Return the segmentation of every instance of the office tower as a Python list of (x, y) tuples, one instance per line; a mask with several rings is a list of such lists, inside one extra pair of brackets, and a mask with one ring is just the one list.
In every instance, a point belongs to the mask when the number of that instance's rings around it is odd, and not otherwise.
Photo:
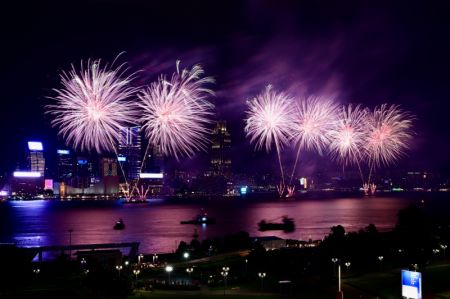
[(100, 161), (101, 180), (103, 184), (103, 194), (113, 194), (118, 193), (119, 181), (118, 171), (119, 163), (115, 158), (102, 158)]
[(224, 121), (218, 121), (213, 131), (211, 137), (212, 141), (211, 150), (211, 159), (210, 161), (211, 175), (216, 176), (220, 176), (231, 177), (231, 139), (230, 134), (227, 129), (226, 122)]
[(61, 182), (65, 182), (67, 183), (69, 179), (73, 177), (74, 167), (73, 161), (73, 157), (70, 151), (71, 150), (62, 149), (58, 149), (57, 151), (56, 164), (57, 171), (56, 176), (56, 181)]
[(28, 169), (34, 172), (38, 172), (40, 173), (42, 177), (44, 177), (45, 167), (45, 161), (42, 142), (34, 141), (29, 141), (28, 144), (27, 158), (28, 162)]
[(118, 161), (122, 166), (126, 175), (127, 179), (130, 181), (138, 179), (139, 177), (141, 165), (141, 128), (137, 126), (133, 127), (122, 128), (119, 141), (119, 154)]

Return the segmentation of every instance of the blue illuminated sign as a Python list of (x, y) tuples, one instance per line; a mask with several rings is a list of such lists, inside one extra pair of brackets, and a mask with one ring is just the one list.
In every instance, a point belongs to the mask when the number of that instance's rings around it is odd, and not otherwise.
[(243, 195), (247, 194), (248, 190), (248, 187), (246, 186), (244, 186), (240, 188), (240, 193)]
[(401, 274), (402, 276), (402, 296), (403, 298), (414, 299), (422, 299), (422, 288), (421, 273), (419, 272), (415, 272), (406, 270), (402, 270)]
[(61, 150), (57, 150), (57, 154), (62, 155), (69, 155), (70, 153), (70, 151), (68, 150), (63, 150), (59, 149)]
[(38, 151), (43, 151), (43, 147), (42, 142), (34, 141), (30, 141), (29, 140), (28, 145), (29, 150)]
[(119, 162), (125, 162), (126, 161), (126, 157), (122, 156), (119, 156), (118, 159)]
[(83, 159), (80, 159), (76, 162), (80, 165), (84, 165), (87, 164), (87, 160)]

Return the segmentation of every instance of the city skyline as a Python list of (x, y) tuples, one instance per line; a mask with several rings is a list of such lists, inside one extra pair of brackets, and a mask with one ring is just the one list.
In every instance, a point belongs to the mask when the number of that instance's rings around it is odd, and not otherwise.
[[(198, 62), (204, 66), (206, 73), (216, 79), (216, 96), (213, 100), (217, 108), (217, 118), (228, 122), (234, 145), (232, 152), (233, 166), (239, 173), (248, 168), (277, 171), (268, 161), (276, 157), (272, 154), (254, 153), (242, 130), (246, 100), (268, 83), (297, 95), (308, 94), (324, 94), (335, 97), (339, 103), (361, 102), (371, 107), (387, 101), (401, 105), (417, 116), (415, 140), (407, 159), (399, 160), (398, 167), (449, 173), (449, 161), (446, 154), (450, 146), (444, 136), (448, 129), (444, 119), (445, 108), (444, 97), (445, 73), (441, 69), (448, 61), (442, 55), (449, 46), (440, 39), (440, 32), (444, 32), (447, 25), (433, 15), (439, 15), (438, 7), (427, 6), (430, 12), (415, 18), (421, 11), (419, 6), (411, 4), (409, 12), (396, 10), (402, 5), (383, 6), (357, 5), (347, 12), (348, 7), (331, 4), (322, 11), (311, 5), (290, 3), (275, 5), (274, 14), (269, 18), (249, 3), (236, 6), (222, 4), (223, 11), (212, 14), (212, 6), (198, 4), (188, 9), (199, 14), (218, 17), (221, 22), (211, 22), (213, 28), (200, 27), (196, 33), (188, 28), (181, 30), (172, 23), (160, 34), (156, 35), (152, 25), (164, 16), (142, 21), (143, 26), (136, 28), (134, 19), (125, 17), (123, 25), (113, 28), (121, 38), (114, 42), (108, 38), (108, 32), (100, 27), (101, 22), (110, 20), (105, 16), (90, 21), (97, 34), (92, 34), (70, 27), (57, 43), (67, 51), (62, 55), (46, 51), (56, 35), (60, 36), (59, 29), (51, 28), (50, 21), (39, 22), (39, 28), (47, 30), (41, 41), (23, 26), (16, 26), (15, 33), (7, 34), (9, 59), (6, 70), (15, 69), (4, 82), (7, 110), (13, 111), (1, 119), (3, 127), (15, 127), (14, 133), (7, 131), (8, 145), (0, 150), (11, 159), (1, 162), (0, 168), (3, 172), (13, 170), (17, 156), (16, 148), (28, 139), (39, 139), (53, 147), (64, 142), (56, 137), (56, 131), (50, 128), (50, 119), (42, 114), (52, 87), (57, 85), (59, 71), (82, 59), (101, 58), (111, 62), (121, 51), (133, 70), (142, 70), (142, 74), (136, 84), (148, 84), (161, 72), (170, 73), (177, 59), (181, 59), (183, 65), (190, 66)], [(340, 167), (314, 154), (306, 153), (303, 168)], [(93, 2), (89, 7), (94, 11), (108, 10), (113, 15), (128, 7), (124, 2), (118, 1), (105, 8), (100, 2)], [(50, 14), (59, 19), (62, 7), (51, 1), (38, 9), (45, 16)], [(37, 54), (29, 57), (17, 56), (15, 49), (22, 48), (28, 36), (34, 41), (32, 48)], [(184, 163), (194, 168), (198, 165), (208, 166), (206, 153), (198, 153), (195, 160)], [(35, 65), (25, 79), (17, 80), (25, 66), (15, 63), (25, 58), (28, 65)], [(366, 32), (371, 32), (372, 28), (377, 28), (379, 42), (365, 40)], [(295, 151), (286, 152), (283, 158), (289, 163), (295, 159)], [(72, 48), (71, 35), (80, 37), (83, 42)], [(30, 25), (34, 17), (26, 15), (17, 18)], [(328, 13), (331, 17), (323, 22), (313, 19)], [(165, 13), (166, 4), (158, 3), (159, 8)], [(431, 43), (439, 43), (441, 47), (427, 48)], [(250, 20), (240, 17), (244, 12), (250, 15)], [(63, 11), (70, 16), (76, 12), (77, 8), (72, 11)], [(19, 82), (31, 88), (17, 88)], [(229, 16), (235, 16), (235, 23), (230, 23)], [(406, 28), (423, 28), (412, 32)], [(268, 25), (257, 30), (265, 21)], [(377, 51), (383, 54), (383, 58), (378, 58)], [(186, 17), (180, 15), (179, 23)], [(415, 67), (408, 64), (413, 59)], [(348, 68), (345, 62), (352, 62)], [(381, 16), (379, 21), (374, 15)], [(189, 43), (191, 37), (195, 43)]]

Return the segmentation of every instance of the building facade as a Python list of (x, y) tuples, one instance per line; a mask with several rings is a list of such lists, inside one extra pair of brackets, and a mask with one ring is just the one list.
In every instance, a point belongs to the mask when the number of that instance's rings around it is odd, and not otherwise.
[(218, 121), (212, 133), (211, 137), (212, 141), (211, 150), (210, 171), (210, 175), (214, 176), (218, 176), (231, 177), (231, 167), (232, 163), (231, 158), (231, 136), (227, 129), (226, 121)]
[(44, 152), (42, 142), (34, 141), (29, 141), (28, 144), (27, 156), (28, 164), (28, 169), (31, 171), (40, 173), (42, 177), (44, 177), (45, 169), (45, 163)]
[(121, 132), (119, 142), (119, 154), (118, 161), (121, 165), (124, 170), (126, 176), (128, 181), (138, 180), (141, 168), (142, 155), (141, 142), (141, 127), (137, 126), (135, 127), (127, 127), (122, 129)]

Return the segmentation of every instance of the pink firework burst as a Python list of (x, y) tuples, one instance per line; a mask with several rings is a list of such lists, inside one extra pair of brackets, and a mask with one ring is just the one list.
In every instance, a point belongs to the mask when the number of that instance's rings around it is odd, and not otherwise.
[(314, 97), (310, 96), (298, 102), (293, 125), (293, 134), (292, 138), (299, 149), (314, 150), (321, 154), (328, 145), (330, 141), (328, 132), (333, 128), (336, 118), (337, 104), (330, 100), (318, 97)]
[(332, 157), (344, 165), (356, 163), (360, 162), (365, 153), (364, 149), (365, 147), (368, 135), (368, 129), (367, 122), (368, 110), (358, 105), (354, 106), (348, 105), (342, 107), (339, 112), (337, 120), (332, 128), (328, 133), (329, 141), (330, 139), (329, 149)]
[(288, 143), (290, 138), (294, 112), (292, 99), (287, 95), (281, 92), (276, 92), (269, 84), (265, 90), (255, 97), (247, 102), (248, 107), (246, 123), (245, 129), (247, 137), (249, 137), (251, 142), (255, 144), (256, 149), (260, 149), (265, 146), (266, 151), (269, 151), (274, 143), (278, 152), (282, 147)]
[(143, 111), (141, 119), (146, 136), (151, 144), (160, 146), (163, 154), (174, 156), (177, 160), (182, 156), (186, 156), (191, 157), (196, 151), (205, 149), (208, 139), (209, 130), (206, 126), (211, 122), (210, 118), (212, 114), (213, 104), (208, 100), (209, 96), (213, 95), (213, 91), (207, 88), (206, 85), (215, 81), (210, 77), (202, 77), (204, 71), (198, 64), (190, 69), (179, 70), (179, 61), (177, 61), (177, 70), (168, 82), (164, 75), (139, 94), (140, 101), (139, 106)]
[(371, 166), (389, 165), (399, 159), (405, 152), (413, 136), (412, 125), (413, 117), (408, 113), (404, 111), (397, 105), (392, 105), (384, 104), (375, 108), (369, 119), (368, 140), (366, 144), (367, 153), (372, 164)]
[(46, 105), (47, 113), (53, 116), (52, 126), (57, 127), (61, 136), (74, 148), (89, 151), (94, 150), (98, 152), (115, 150), (115, 145), (120, 136), (120, 129), (127, 125), (135, 123), (135, 105), (128, 100), (137, 92), (130, 84), (135, 74), (125, 75), (126, 70), (123, 64), (115, 68), (107, 65), (102, 67), (99, 60), (88, 60), (85, 65), (82, 61), (79, 72), (73, 65), (71, 70), (60, 75), (62, 87), (58, 89), (53, 89), (57, 95), (49, 98), (56, 100), (56, 104)]

